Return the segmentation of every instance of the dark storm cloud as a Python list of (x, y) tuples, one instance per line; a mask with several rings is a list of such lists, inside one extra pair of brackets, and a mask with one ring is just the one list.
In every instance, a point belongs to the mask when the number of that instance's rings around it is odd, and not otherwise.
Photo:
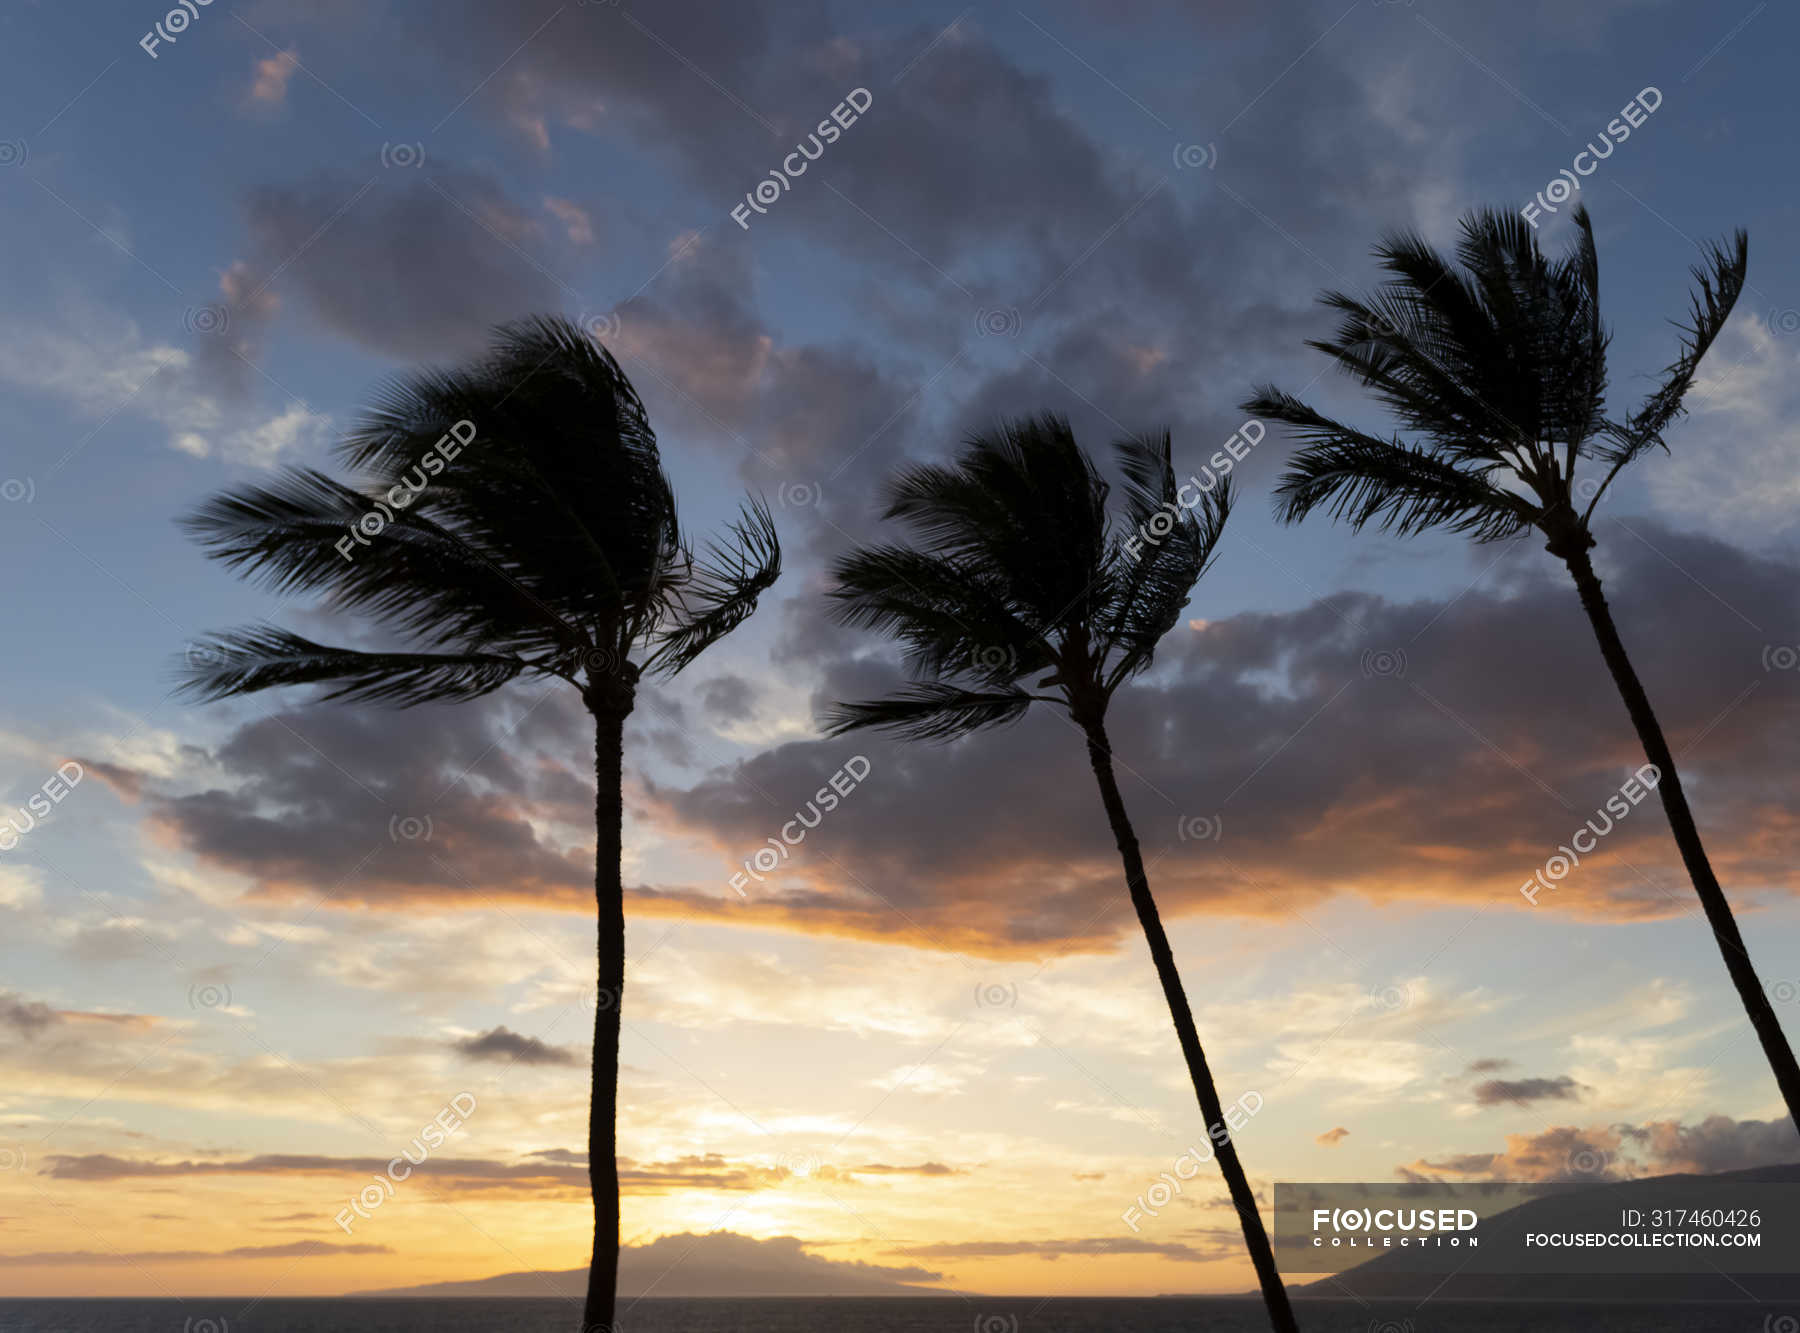
[(781, 483), (819, 485), (827, 463), (849, 455), (905, 407), (908, 391), (853, 347), (788, 343), (762, 319), (754, 304), (750, 250), (714, 236), (684, 240), (654, 286), (616, 310), (617, 334), (609, 339), (666, 433), (674, 422), (743, 461), (746, 473), (764, 480), (778, 503), (806, 500), (782, 490)]
[[(1033, 406), (1059, 405), (1132, 432), (1169, 424), (1181, 437), (1222, 438), (1237, 422), (1215, 388), (1226, 376), (1249, 381), (1316, 326), (1312, 289), (1332, 273), (1298, 266), (1283, 230), (1316, 228), (1312, 243), (1358, 254), (1364, 241), (1346, 242), (1342, 209), (1329, 214), (1297, 180), (1367, 181), (1382, 143), (1323, 144), (1318, 163), (1305, 159), (1309, 138), (1276, 124), (1282, 170), (1238, 186), (1262, 193), (1256, 210), (1284, 213), (1274, 185), (1310, 214), (1276, 228), (1231, 201), (1204, 170), (1178, 179), (1159, 128), (1152, 165), (1107, 149), (1058, 105), (1044, 76), (1026, 73), (978, 32), (959, 31), (938, 46), (821, 161), (819, 184), (783, 203), (783, 221), (867, 270), (871, 337), (898, 332), (911, 364), (867, 361), (841, 349), (788, 346), (753, 313), (746, 267), (760, 237), (718, 226), (620, 313), (622, 344), (755, 448), (755, 462), (791, 484), (820, 483), (830, 519), (849, 527), (867, 511), (856, 505), (907, 451), (945, 447), (970, 428)], [(931, 34), (921, 31), (902, 43), (886, 34), (850, 44), (873, 65), (920, 49)], [(1370, 184), (1381, 222), (1391, 221), (1395, 190)], [(796, 58), (784, 50), (770, 57), (786, 91)], [(887, 305), (902, 325), (881, 327)], [(1364, 126), (1363, 139), (1381, 141), (1382, 130)]]
[[(665, 6), (653, 11), (522, 2), (438, 6), (408, 56), (473, 95), (468, 108), (553, 147), (587, 134), (657, 156), (718, 210), (697, 234), (670, 235), (667, 267), (616, 312), (615, 345), (665, 431), (698, 431), (777, 502), (795, 556), (831, 555), (867, 524), (877, 483), (900, 459), (948, 449), (963, 431), (1028, 408), (1067, 407), (1093, 446), (1115, 433), (1170, 425), (1185, 456), (1202, 457), (1239, 423), (1219, 385), (1248, 383), (1288, 361), (1301, 333), (1319, 333), (1316, 288), (1366, 277), (1368, 240), (1417, 216), (1457, 165), (1457, 144), (1419, 120), (1419, 108), (1467, 78), (1459, 59), (1410, 63), (1393, 36), (1442, 45), (1403, 15), (1305, 12), (1318, 44), (1295, 71), (1296, 33), (1231, 23), (1207, 77), (1143, 89), (1101, 127), (1069, 86), (1107, 96), (1040, 32), (1024, 57), (969, 15), (952, 29), (845, 21), (821, 5)], [(1157, 677), (1126, 700), (1113, 725), (1130, 797), (1174, 903), (1267, 911), (1341, 887), (1384, 895), (1507, 895), (1616, 787), (1634, 748), (1565, 586), (1530, 585), (1506, 601), (1477, 593), (1450, 607), (1344, 596), (1285, 616), (1240, 618), (1172, 639)], [(868, 741), (879, 777), (817, 834), (783, 885), (748, 910), (810, 927), (1001, 948), (1108, 940), (1117, 924), (1116, 866), (1066, 726), (1044, 718), (961, 750), (920, 756)], [(485, 177), (387, 170), (361, 199), (351, 177), (257, 192), (252, 235), (295, 248), (336, 217), (284, 276), (333, 328), (398, 355), (449, 354), (499, 312), (570, 301), (541, 270), (549, 242), (537, 214)], [(852, 750), (813, 743), (782, 747), (689, 792), (660, 791), (667, 816), (731, 849), (757, 846)], [(1751, 753), (1750, 783), (1724, 762), (1708, 771), (1707, 800), (1736, 822), (1735, 867), (1750, 884), (1787, 884), (1785, 823), (1756, 794), (1773, 758), (1742, 722), (1766, 716), (1788, 682), (1767, 678), (1704, 742)], [(876, 297), (852, 337), (818, 344), (784, 335), (758, 306), (776, 234), (804, 241)], [(1725, 680), (1754, 680), (1731, 626), (1704, 645), (1687, 641), (1721, 610), (1667, 576), (1683, 615), (1663, 617), (1645, 594), (1640, 642), (1658, 647), (1669, 719), (1694, 738), (1727, 703), (1705, 677), (1732, 642)], [(213, 860), (288, 886), (343, 865), (292, 848), (232, 790), (170, 810), (179, 838)], [(1653, 812), (1636, 816), (1556, 902), (1650, 916), (1686, 904)], [(724, 216), (732, 198), (856, 84), (873, 90), (872, 108), (748, 233)], [(893, 684), (878, 655), (858, 660), (812, 606), (795, 610), (778, 662), (828, 662), (826, 695), (856, 698)], [(495, 793), (484, 811), (524, 840), (531, 891), (579, 892), (572, 858), (537, 846)], [(636, 895), (649, 910), (714, 914), (744, 909), (675, 887)], [(382, 876), (387, 897), (442, 891), (423, 862)], [(642, 730), (657, 754), (688, 761), (686, 736), (646, 710)], [(1186, 139), (1218, 147), (1215, 167), (1177, 167), (1173, 147)], [(1401, 678), (1366, 672), (1366, 654), (1402, 650), (1413, 665)], [(1133, 30), (1160, 21), (1188, 41), (1192, 19), (1146, 5)], [(811, 603), (819, 577), (797, 560), (787, 585)], [(1621, 535), (1608, 555), (1667, 577)], [(1217, 816), (1227, 831), (1220, 844), (1178, 836)], [(1254, 482), (1279, 459), (1273, 445), (1245, 468)], [(566, 769), (551, 777), (571, 807), (577, 778)], [(469, 879), (496, 882), (498, 854)]]
[[(726, 19), (710, 8), (682, 2), (647, 13), (601, 6), (561, 14), (548, 0), (509, 6), (449, 5), (421, 36), (436, 59), (472, 83), (491, 72), (490, 51), (516, 51), (506, 68), (482, 87), (475, 104), (503, 122), (607, 135), (662, 151), (705, 193), (730, 201), (773, 166), (851, 87), (866, 86), (874, 98), (871, 110), (842, 135), (762, 225), (803, 226), (921, 283), (976, 282), (968, 259), (985, 258), (994, 277), (1028, 299), (1092, 251), (1097, 238), (1126, 218), (1160, 180), (1173, 177), (1177, 142), (1214, 136), (1178, 125), (1232, 130), (1240, 164), (1260, 159), (1287, 199), (1321, 211), (1348, 191), (1389, 201), (1416, 186), (1422, 146), (1366, 112), (1372, 94), (1335, 66), (1341, 47), (1309, 60), (1303, 76), (1309, 97), (1258, 97), (1293, 56), (1292, 34), (1226, 24), (1235, 44), (1205, 80), (1144, 89), (1139, 109), (1121, 116), (1127, 148), (1106, 147), (1069, 108), (1061, 86), (998, 46), (984, 16), (966, 15), (952, 26), (845, 21), (818, 5), (737, 4)], [(1251, 214), (1215, 195), (1220, 228), (1195, 235), (1168, 206), (1151, 227), (1156, 244), (1131, 248), (1161, 282), (1206, 265), (1233, 236), (1259, 230), (1284, 249), (1289, 244)], [(996, 19), (1034, 54), (1096, 97), (1107, 91), (1037, 30)], [(1364, 23), (1343, 30), (1345, 44), (1382, 42)], [(1223, 35), (1209, 12), (1208, 37)]]
[(451, 1042), (452, 1049), (469, 1059), (531, 1065), (564, 1065), (576, 1063), (576, 1057), (569, 1050), (551, 1045), (531, 1036), (513, 1032), (503, 1025), (483, 1033)]
[[(1482, 587), (1455, 598), (1402, 604), (1346, 593), (1287, 614), (1246, 614), (1173, 634), (1152, 675), (1119, 697), (1110, 726), (1122, 782), (1161, 897), (1176, 913), (1209, 907), (1269, 915), (1334, 892), (1480, 903), (1500, 909), (1647, 918), (1690, 911), (1690, 895), (1653, 796), (1621, 820), (1582, 867), (1530, 906), (1518, 889), (1644, 762), (1572, 590), (1534, 544), (1523, 544)], [(902, 747), (875, 735), (793, 743), (757, 756), (689, 789), (650, 789), (665, 819), (714, 841), (725, 858), (756, 846), (854, 752), (869, 756), (872, 773), (732, 917), (962, 948), (1097, 947), (1128, 921), (1114, 851), (1071, 724), (1049, 713), (948, 748)], [(1613, 606), (1682, 762), (1715, 858), (1741, 909), (1793, 885), (1794, 821), (1778, 805), (1795, 740), (1797, 675), (1765, 670), (1765, 647), (1800, 619), (1794, 568), (1631, 520), (1603, 526), (1601, 554)], [(872, 696), (898, 683), (884, 646), (869, 656), (828, 659), (819, 703)], [(701, 895), (641, 896), (644, 907), (718, 915), (725, 910)]]
[[(1145, 90), (1150, 106), (1105, 142), (1071, 109), (1060, 85), (1000, 48), (975, 17), (953, 26), (845, 24), (819, 6), (738, 5), (727, 16), (684, 2), (642, 15), (619, 6), (444, 5), (416, 35), (453, 87), (481, 85), (470, 110), (537, 133), (592, 134), (659, 152), (720, 208), (702, 235), (671, 238), (672, 263), (618, 311), (616, 345), (663, 423), (726, 439), (755, 486), (804, 498), (791, 518), (855, 528), (877, 481), (905, 453), (951, 444), (968, 425), (1067, 399), (1134, 431), (1170, 425), (1182, 439), (1222, 439), (1236, 423), (1215, 385), (1256, 379), (1316, 326), (1312, 290), (1360, 261), (1368, 235), (1408, 215), (1431, 149), (1372, 111), (1372, 90), (1340, 70), (1330, 49), (1308, 57), (1304, 97), (1258, 97), (1293, 56), (1285, 35), (1257, 37), (1228, 22), (1236, 45), (1202, 85)], [(439, 197), (452, 184), (428, 168), (418, 184), (390, 172), (297, 261), (298, 281), (330, 324), (362, 343), (405, 355), (442, 355), (497, 314), (572, 301), (519, 255), (544, 253), (524, 208), (476, 177), (455, 185), (465, 208)], [(796, 342), (767, 327), (749, 280), (775, 233), (806, 236), (860, 285), (861, 341), (875, 348), (897, 336), (905, 357)], [(767, 217), (746, 233), (724, 216), (729, 203), (853, 86), (870, 87), (875, 102)], [(261, 230), (297, 247), (354, 192), (348, 180), (259, 193), (251, 211)], [(1217, 169), (1176, 167), (1173, 152), (1188, 123), (1231, 127)], [(1020, 30), (1034, 51), (1055, 52), (1042, 35)], [(1093, 92), (1091, 70), (1066, 71)], [(512, 52), (497, 76), (489, 56)]]
[(757, 687), (745, 678), (735, 675), (726, 675), (701, 683), (697, 692), (702, 705), (719, 722), (741, 721), (754, 714), (758, 693)]
[[(1517, 892), (1643, 762), (1573, 594), (1535, 545), (1524, 543), (1463, 597), (1402, 604), (1346, 593), (1289, 613), (1243, 615), (1173, 632), (1155, 671), (1119, 697), (1110, 725), (1127, 799), (1167, 910), (1274, 914), (1335, 892), (1480, 903), (1508, 909), (1650, 919), (1692, 910), (1656, 800), (1636, 806), (1577, 871), (1529, 904)], [(713, 884), (632, 890), (634, 909), (1001, 953), (1105, 947), (1128, 922), (1115, 855), (1071, 725), (1049, 712), (952, 748), (903, 747), (879, 736), (787, 743), (684, 788), (648, 782), (633, 817), (716, 846), (723, 878), (810, 799), (854, 753), (868, 755), (872, 772), (746, 901), (724, 901)], [(252, 878), (257, 893), (379, 904), (519, 900), (589, 911), (591, 787), (572, 703), (551, 693), (509, 731), (510, 704), (402, 712), (313, 708), (246, 723), (210, 756), (225, 777), (207, 791), (145, 790), (154, 829), (211, 865)], [(1718, 865), (1741, 910), (1791, 886), (1797, 826), (1779, 806), (1779, 779), (1796, 740), (1796, 673), (1765, 670), (1765, 650), (1800, 620), (1793, 568), (1630, 520), (1606, 525), (1600, 554), (1614, 606), (1685, 769)], [(899, 681), (885, 647), (823, 624), (809, 588), (784, 652), (822, 677), (818, 703), (880, 695)], [(634, 745), (686, 731), (647, 694)]]
[(370, 175), (329, 174), (296, 185), (253, 189), (246, 203), (251, 241), (259, 263), (277, 269), (276, 290), (292, 293), (328, 329), (367, 348), (407, 360), (454, 359), (481, 351), (492, 325), (535, 311), (561, 307), (561, 283), (533, 254), (542, 250), (539, 219), (509, 199), (499, 185), (482, 174), (438, 169), (429, 163), (418, 169), (373, 165)]
[(1471, 1091), (1478, 1106), (1514, 1105), (1523, 1107), (1543, 1100), (1580, 1100), (1582, 1088), (1572, 1077), (1565, 1075), (1551, 1078), (1539, 1077), (1514, 1080), (1489, 1080), (1476, 1085)]
[[(156, 783), (145, 796), (153, 830), (212, 865), (253, 879), (256, 895), (326, 897), (338, 905), (434, 898), (476, 905), (499, 898), (572, 906), (591, 897), (591, 784), (585, 747), (566, 740), (582, 732), (571, 702), (539, 688), (477, 705), (399, 711), (319, 707), (271, 715), (243, 724), (210, 755), (225, 783), (202, 791), (176, 792)], [(545, 820), (567, 824), (569, 843), (553, 843), (533, 825)], [(535, 732), (547, 714), (559, 720), (562, 731)], [(543, 736), (547, 749), (522, 744), (520, 734)], [(515, 731), (509, 725), (521, 707), (530, 710)]]

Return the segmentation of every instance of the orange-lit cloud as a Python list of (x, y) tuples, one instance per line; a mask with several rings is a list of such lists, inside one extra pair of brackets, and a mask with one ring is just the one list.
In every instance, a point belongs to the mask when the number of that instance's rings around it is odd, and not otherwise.
[(250, 94), (253, 100), (271, 104), (279, 104), (285, 100), (289, 80), (299, 63), (293, 51), (281, 51), (274, 55), (256, 62), (255, 75)]
[(1691, 1125), (1671, 1120), (1635, 1125), (1555, 1126), (1534, 1133), (1508, 1134), (1504, 1151), (1467, 1153), (1420, 1159), (1397, 1169), (1408, 1179), (1435, 1180), (1459, 1178), (1504, 1181), (1545, 1181), (1623, 1179), (1666, 1174), (1709, 1174), (1790, 1162), (1800, 1153), (1800, 1140), (1791, 1120), (1754, 1121), (1713, 1114)]

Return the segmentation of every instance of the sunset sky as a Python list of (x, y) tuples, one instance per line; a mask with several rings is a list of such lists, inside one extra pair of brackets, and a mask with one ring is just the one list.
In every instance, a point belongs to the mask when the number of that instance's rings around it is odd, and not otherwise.
[[(322, 1295), (586, 1264), (591, 1226), (584, 1151), (593, 983), (591, 724), (569, 691), (518, 685), (470, 706), (395, 711), (313, 705), (305, 691), (197, 708), (169, 697), (176, 663), (201, 632), (266, 617), (324, 640), (369, 642), (354, 621), (241, 584), (185, 540), (174, 521), (220, 487), (316, 464), (390, 374), (474, 355), (500, 320), (560, 310), (600, 331), (646, 399), (691, 530), (703, 535), (759, 491), (781, 527), (787, 569), (755, 618), (676, 681), (645, 685), (626, 735), (628, 961), (620, 1122), (625, 1242), (704, 1260), (709, 1246), (785, 1237), (845, 1272), (973, 1292), (1125, 1294), (1249, 1289), (1236, 1219), (1212, 1171), (1134, 1231), (1123, 1216), (1204, 1132), (1076, 731), (1051, 713), (945, 749), (819, 736), (818, 710), (897, 683), (894, 652), (824, 614), (827, 563), (876, 529), (880, 480), (1007, 413), (1065, 411), (1088, 446), (1166, 425), (1185, 477), (1245, 423), (1235, 405), (1268, 380), (1382, 431), (1388, 424), (1303, 343), (1331, 330), (1316, 293), (1372, 283), (1371, 243), (1404, 226), (1449, 246), (1465, 208), (1524, 208), (1647, 87), (1658, 105), (1588, 178), (1621, 409), (1671, 360), (1701, 242), (1747, 227), (1750, 283), (1670, 442), (1601, 504), (1596, 559), (1778, 1013), (1800, 1032), (1800, 817), (1791, 795), (1800, 754), (1800, 189), (1792, 170), (1794, 14), (1781, 5), (1654, 0), (913, 4), (217, 0), (188, 10), (110, 1), (7, 6), (1, 87), (0, 550), (8, 584), (0, 753), (0, 873), (0, 1295)], [(1222, 1096), (1260, 1105), (1236, 1139), (1253, 1180), (1534, 1179), (1726, 1170), (1800, 1154), (1653, 798), (1533, 907), (1518, 889), (1643, 762), (1567, 577), (1533, 539), (1491, 547), (1276, 524), (1267, 497), (1289, 444), (1273, 426), (1240, 467), (1241, 505), (1183, 623), (1110, 720), (1124, 787)], [(849, 759), (869, 774), (774, 873), (736, 893), (729, 879)], [(333, 1219), (462, 1093), (467, 1120), (367, 1218)], [(731, 212), (854, 90), (869, 108), (762, 212)], [(1567, 243), (1567, 206), (1540, 219), (1546, 246)]]

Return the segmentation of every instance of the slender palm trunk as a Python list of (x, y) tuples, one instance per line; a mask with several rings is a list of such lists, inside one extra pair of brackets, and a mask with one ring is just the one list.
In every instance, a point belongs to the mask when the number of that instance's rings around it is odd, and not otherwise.
[(597, 962), (589, 1135), (589, 1171), (594, 1210), (593, 1248), (583, 1318), (583, 1333), (609, 1333), (613, 1327), (619, 1251), (620, 1215), (616, 1151), (616, 1130), (620, 1032), (625, 953), (622, 870), (622, 741), (625, 712), (615, 707), (593, 707), (595, 725)]
[(1088, 754), (1125, 869), (1129, 892), (1152, 955), (1205, 1123), (1217, 1146), (1216, 1157), (1237, 1213), (1275, 1333), (1298, 1333), (1298, 1327), (1252, 1189), (1227, 1130), (1223, 1110), (1156, 904), (1150, 892), (1140, 850), (1115, 779), (1109, 742), (1102, 722), (1086, 725)]
[(1629, 660), (1586, 549), (1562, 555), (1571, 572), (1605, 660), (1650, 762), (1660, 771), (1658, 791), (1684, 863), (1711, 927), (1728, 971), (1772, 1069), (1790, 1115), (1800, 1129), (1800, 1069), (1744, 944), (1729, 904), (1713, 872), (1687, 802), (1671, 752), (1645, 692)]

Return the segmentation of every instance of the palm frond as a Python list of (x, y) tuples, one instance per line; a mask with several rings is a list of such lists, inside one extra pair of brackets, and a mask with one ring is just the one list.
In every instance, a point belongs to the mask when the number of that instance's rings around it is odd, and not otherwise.
[(843, 624), (884, 632), (904, 645), (906, 670), (922, 677), (968, 676), (990, 685), (1002, 685), (1050, 665), (1051, 648), (1009, 601), (1007, 588), (986, 571), (970, 567), (954, 557), (890, 544), (859, 548), (837, 562), (833, 570), (834, 582), (828, 594), (836, 618)]
[(1747, 232), (1738, 230), (1729, 249), (1715, 241), (1707, 247), (1704, 265), (1690, 269), (1697, 288), (1690, 298), (1688, 321), (1675, 324), (1681, 335), (1679, 356), (1662, 372), (1662, 382), (1624, 422), (1607, 425), (1602, 432), (1609, 442), (1595, 452), (1615, 472), (1652, 447), (1665, 447), (1661, 432), (1684, 412), (1684, 401), (1702, 360), (1726, 324), (1746, 281), (1748, 254)]
[(856, 730), (872, 728), (888, 730), (910, 740), (948, 741), (984, 728), (1016, 721), (1028, 708), (1032, 697), (1023, 690), (973, 691), (942, 682), (922, 682), (908, 686), (902, 693), (885, 699), (832, 705), (825, 714), (825, 733), (833, 737)]
[[(1391, 279), (1381, 293), (1362, 300), (1330, 291), (1321, 300), (1345, 316), (1333, 339), (1313, 342), (1383, 401), (1414, 441), (1383, 440), (1347, 427), (1272, 389), (1263, 390), (1250, 409), (1293, 426), (1309, 445), (1294, 456), (1277, 489), (1278, 511), (1291, 522), (1320, 507), (1358, 527), (1371, 522), (1403, 536), (1437, 525), (1487, 541), (1510, 536), (1528, 524), (1543, 528), (1557, 550), (1590, 538), (1584, 530), (1596, 504), (1621, 468), (1662, 440), (1662, 432), (1679, 415), (1701, 360), (1718, 336), (1744, 287), (1748, 240), (1740, 230), (1731, 245), (1713, 244), (1694, 273), (1697, 284), (1677, 359), (1664, 370), (1661, 385), (1623, 422), (1609, 420), (1606, 407), (1610, 336), (1601, 318), (1598, 257), (1590, 215), (1578, 205), (1573, 243), (1561, 258), (1547, 258), (1525, 218), (1513, 211), (1478, 210), (1463, 218), (1455, 264), (1414, 233), (1390, 235), (1375, 250)], [(1608, 470), (1590, 496), (1575, 482), (1578, 462), (1592, 457)], [(1585, 512), (1577, 513), (1577, 493), (1588, 499)]]
[[(479, 643), (535, 653), (559, 645), (580, 648), (582, 633), (485, 553), (415, 510), (381, 504), (383, 495), (363, 493), (313, 469), (294, 468), (267, 484), (246, 486), (212, 496), (179, 522), (211, 556), (275, 593), (325, 593), (338, 609), (362, 611), (439, 649)], [(385, 515), (375, 536), (365, 536), (358, 523)]]
[(533, 585), (541, 598), (577, 621), (624, 622), (641, 631), (658, 623), (670, 572), (680, 561), (681, 543), (673, 495), (642, 402), (614, 357), (571, 320), (539, 316), (499, 327), (491, 355), (473, 366), (452, 372), (428, 371), (392, 380), (340, 447), (346, 461), (387, 483), (419, 470), (457, 429), (475, 434), (432, 478), (416, 502), (419, 510), (500, 559), (510, 576)]
[(491, 653), (440, 654), (364, 652), (322, 645), (275, 626), (263, 625), (211, 634), (192, 644), (179, 665), (178, 694), (200, 701), (211, 701), (283, 686), (331, 684), (323, 698), (411, 705), (423, 703), (467, 700), (486, 694), (534, 667), (523, 658)]
[(781, 572), (781, 547), (767, 504), (759, 498), (746, 504), (739, 519), (729, 526), (731, 541), (709, 543), (706, 558), (693, 564), (687, 578), (678, 585), (672, 623), (654, 634), (655, 647), (645, 667), (671, 676), (682, 670), (712, 645), (742, 623), (756, 608), (758, 597), (772, 587)]
[(1199, 489), (1191, 498), (1177, 482), (1168, 432), (1121, 440), (1114, 450), (1124, 480), (1123, 503), (1109, 515), (1109, 487), (1061, 417), (1021, 418), (970, 440), (954, 463), (908, 468), (891, 487), (891, 515), (906, 520), (922, 539), (922, 549), (885, 543), (856, 548), (837, 562), (830, 597), (840, 622), (884, 633), (902, 645), (911, 685), (891, 698), (836, 705), (826, 715), (832, 732), (883, 726), (915, 739), (944, 740), (1015, 719), (1037, 700), (1062, 705), (1083, 727), (1097, 723), (1119, 683), (1149, 664), (1158, 642), (1176, 622), (1196, 581), (1210, 562), (1232, 505), (1230, 485)]
[(1202, 489), (1190, 499), (1182, 493), (1199, 482), (1178, 483), (1172, 460), (1172, 442), (1166, 431), (1159, 437), (1141, 437), (1115, 443), (1115, 454), (1126, 480), (1126, 527), (1120, 536), (1111, 564), (1110, 599), (1104, 625), (1103, 655), (1118, 654), (1104, 681), (1108, 691), (1151, 664), (1156, 646), (1178, 621), (1196, 583), (1208, 567), (1231, 510), (1234, 492), (1228, 478)]
[(962, 566), (1006, 587), (1015, 612), (1041, 634), (1058, 622), (1085, 621), (1096, 598), (1094, 575), (1105, 558), (1107, 485), (1074, 438), (1066, 417), (1047, 414), (1006, 421), (970, 437), (954, 463), (920, 465), (903, 469), (889, 485), (887, 517), (903, 520), (933, 552), (956, 558)]
[(1464, 468), (1437, 452), (1365, 434), (1322, 415), (1287, 393), (1266, 386), (1242, 406), (1247, 412), (1292, 426), (1309, 445), (1293, 454), (1276, 488), (1276, 512), (1285, 522), (1298, 522), (1319, 507), (1359, 530), (1369, 523), (1403, 537), (1438, 525), (1486, 541), (1511, 537), (1534, 520), (1535, 511), (1525, 499), (1495, 486), (1483, 474)]
[(400, 702), (473, 696), (524, 670), (591, 680), (595, 671), (636, 675), (630, 654), (641, 647), (655, 670), (678, 671), (748, 616), (780, 572), (780, 548), (767, 508), (756, 501), (697, 562), (682, 536), (673, 491), (641, 400), (616, 359), (581, 327), (562, 317), (536, 317), (500, 327), (489, 356), (462, 369), (418, 371), (389, 382), (339, 448), (358, 476), (342, 482), (315, 470), (293, 470), (267, 484), (226, 492), (202, 504), (184, 524), (213, 557), (280, 593), (321, 593), (336, 610), (365, 613), (428, 651), (369, 654), (329, 648), (271, 629), (239, 630), (212, 640), (207, 667), (190, 673), (186, 692), (207, 698), (286, 684), (341, 682), (334, 696)]

